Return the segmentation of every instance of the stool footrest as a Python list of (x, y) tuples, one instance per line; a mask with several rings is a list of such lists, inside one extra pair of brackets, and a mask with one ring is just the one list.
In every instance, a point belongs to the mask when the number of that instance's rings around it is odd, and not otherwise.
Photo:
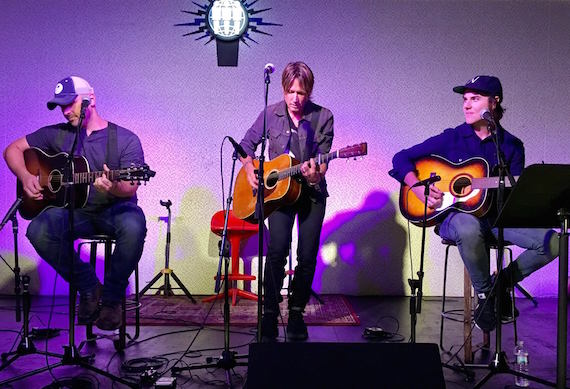
[[(251, 281), (256, 279), (256, 276), (243, 274), (230, 274), (227, 278), (231, 281), (237, 281), (242, 280)], [(224, 280), (226, 276), (222, 275), (219, 279)], [(214, 278), (215, 280), (219, 278), (216, 275)]]

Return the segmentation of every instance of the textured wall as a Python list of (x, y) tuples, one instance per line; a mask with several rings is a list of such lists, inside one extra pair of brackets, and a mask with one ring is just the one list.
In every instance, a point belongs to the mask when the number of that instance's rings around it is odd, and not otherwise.
[[(214, 45), (181, 36), (194, 29), (174, 25), (192, 20), (193, 16), (179, 11), (197, 9), (190, 0), (154, 1), (60, 1), (40, 2), (23, 0), (2, 3), (0, 46), (4, 63), (0, 78), (4, 91), (0, 96), (0, 149), (4, 149), (12, 140), (43, 125), (62, 120), (59, 110), (49, 111), (44, 106), (58, 80), (70, 74), (83, 76), (94, 85), (101, 115), (135, 131), (141, 137), (148, 162), (158, 175), (139, 191), (140, 203), (147, 215), (149, 232), (141, 264), (142, 282), (146, 282), (164, 266), (165, 224), (157, 219), (167, 213), (158, 200), (173, 200), (171, 266), (193, 294), (211, 293), (217, 265), (216, 237), (208, 231), (210, 218), (223, 204), (220, 173), (220, 147), (224, 134), (239, 139), (263, 107), (263, 64), (272, 62), (278, 67), (270, 87), (270, 101), (281, 99), (279, 76), (286, 62), (304, 59), (316, 73), (314, 100), (334, 111), (336, 135), (333, 149), (367, 140), (370, 154), (362, 161), (332, 161), (328, 176), (330, 192), (314, 289), (324, 292), (399, 295), (409, 293), (406, 281), (410, 276), (410, 250), (415, 273), (419, 265), (420, 231), (412, 227), (408, 246), (407, 227), (397, 208), (398, 184), (387, 175), (393, 153), (461, 121), (461, 98), (450, 89), (477, 74), (495, 74), (503, 81), (507, 112), (502, 124), (525, 141), (528, 164), (540, 162), (569, 163), (568, 110), (570, 83), (570, 3), (566, 1), (341, 1), (261, 0), (254, 8), (273, 8), (257, 16), (284, 26), (264, 28), (274, 36), (255, 35), (258, 44), (240, 45), (239, 68), (217, 68)], [(24, 272), (32, 275), (33, 290), (46, 294), (53, 291), (54, 273), (36, 254), (25, 238), (26, 221), (20, 224), (20, 261)], [(430, 231), (427, 239), (425, 294), (441, 294), (443, 251), (438, 238)], [(524, 282), (535, 295), (555, 295), (557, 261)], [(14, 200), (14, 178), (4, 164), (0, 162), (0, 211), (3, 215)], [(12, 232), (9, 224), (0, 234), (0, 254), (13, 264)], [(455, 251), (451, 267), (453, 293), (461, 293), (462, 265)], [(227, 143), (221, 152), (227, 193), (232, 153)], [(1, 268), (0, 291), (10, 293), (14, 285), (7, 267)], [(251, 239), (243, 252), (256, 269), (256, 241)], [(59, 279), (57, 293), (65, 293), (67, 285)]]

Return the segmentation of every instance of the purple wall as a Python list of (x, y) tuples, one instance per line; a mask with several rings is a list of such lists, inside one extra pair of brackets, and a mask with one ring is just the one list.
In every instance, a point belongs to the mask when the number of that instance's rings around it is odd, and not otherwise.
[[(435, 1), (282, 1), (260, 0), (253, 8), (273, 8), (257, 16), (284, 26), (264, 28), (274, 36), (255, 35), (258, 44), (240, 45), (239, 68), (217, 68), (214, 45), (181, 36), (194, 29), (174, 26), (194, 18), (179, 11), (197, 9), (189, 0), (144, 2), (138, 1), (33, 1), (4, 2), (0, 16), (2, 28), (1, 51), (3, 56), (0, 146), (3, 150), (11, 141), (43, 125), (62, 120), (59, 110), (48, 111), (45, 106), (58, 80), (73, 73), (89, 80), (94, 86), (101, 115), (133, 130), (141, 137), (148, 162), (158, 175), (138, 193), (147, 216), (149, 232), (141, 264), (143, 284), (164, 266), (165, 225), (157, 219), (166, 213), (158, 201), (171, 198), (173, 206), (171, 265), (193, 294), (211, 293), (217, 264), (217, 238), (209, 232), (210, 217), (222, 207), (220, 168), (220, 145), (224, 134), (239, 139), (263, 107), (263, 65), (270, 61), (278, 67), (271, 84), (270, 101), (281, 99), (279, 75), (287, 61), (304, 59), (316, 74), (314, 101), (330, 108), (335, 113), (335, 149), (367, 140), (370, 154), (361, 161), (332, 161), (328, 179), (331, 193), (322, 238), (315, 288), (319, 291), (358, 294), (406, 294), (410, 268), (406, 226), (397, 209), (398, 184), (387, 175), (393, 153), (462, 120), (460, 97), (450, 89), (477, 74), (493, 73), (502, 79), (507, 110), (503, 125), (525, 141), (528, 164), (538, 162), (569, 163), (568, 117), (570, 52), (570, 3), (557, 1), (497, 1), (475, 2)], [(32, 275), (33, 290), (47, 295), (53, 291), (54, 274), (36, 254), (25, 238), (26, 222), (22, 222), (19, 242), (23, 271)], [(438, 238), (429, 232), (426, 262), (426, 295), (441, 294), (443, 251)], [(524, 281), (524, 285), (535, 295), (555, 295), (557, 262)], [(15, 179), (4, 164), (0, 162), (0, 212), (2, 216), (14, 200)], [(0, 254), (13, 264), (12, 234), (9, 224), (0, 234)], [(452, 293), (462, 294), (461, 261), (454, 253)], [(6, 266), (0, 275), (0, 292), (11, 293), (14, 284)], [(417, 272), (420, 238), (419, 230), (413, 228), (411, 239), (414, 267)], [(226, 144), (223, 149), (223, 172), (227, 189), (232, 151)], [(244, 256), (255, 257), (255, 244), (248, 243)], [(56, 290), (64, 294), (68, 286), (59, 279)]]

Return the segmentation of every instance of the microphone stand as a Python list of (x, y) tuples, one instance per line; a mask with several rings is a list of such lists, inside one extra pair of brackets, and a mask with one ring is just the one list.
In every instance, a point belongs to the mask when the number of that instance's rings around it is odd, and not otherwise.
[(23, 197), (19, 196), (18, 197), (4, 217), (0, 225), (0, 232), (4, 227), (8, 221), (12, 221), (14, 249), (14, 267), (12, 270), (15, 277), (15, 286), (14, 290), (15, 294), (16, 312), (16, 322), (21, 322), (21, 300), (20, 273), (18, 249), (18, 222), (16, 213), (23, 201)]
[[(15, 351), (1, 354), (2, 365), (0, 367), (0, 371), (4, 369), (21, 356), (32, 354), (37, 354), (56, 357), (62, 357), (62, 355), (49, 352), (38, 351), (29, 332), (29, 315), (31, 304), (29, 292), (30, 277), (27, 275), (20, 276), (18, 249), (18, 222), (16, 212), (23, 201), (22, 197), (18, 197), (11, 207), (0, 225), (0, 232), (8, 221), (12, 221), (14, 240), (14, 267), (12, 270), (15, 276), (16, 315), (16, 323), (22, 320), (21, 316), (23, 311), (23, 318), (22, 333), (20, 343)], [(21, 289), (20, 284), (23, 286), (23, 292), (20, 298)], [(3, 386), (3, 382), (0, 382), (0, 386)]]
[[(247, 366), (247, 362), (237, 362), (236, 358), (245, 358), (248, 356), (239, 355), (235, 352), (230, 350), (230, 315), (229, 292), (229, 273), (230, 251), (229, 241), (226, 245), (230, 209), (233, 198), (232, 194), (235, 168), (237, 158), (237, 151), (234, 151), (232, 158), (232, 167), (229, 192), (226, 201), (226, 206), (224, 214), (224, 225), (221, 238), (219, 256), (219, 264), (224, 263), (224, 280), (223, 284), (224, 288), (224, 349), (221, 355), (215, 363), (211, 363), (214, 358), (207, 358), (207, 364), (182, 367), (173, 366), (171, 370), (173, 374), (177, 374), (181, 371), (215, 367), (222, 368), (226, 371), (226, 380), (229, 387), (232, 388), (231, 376), (229, 371), (236, 366)], [(219, 290), (219, 284), (220, 274), (218, 274), (216, 286), (217, 293)], [(235, 248), (239, 250), (239, 247)]]
[[(421, 304), (423, 293), (422, 289), (423, 285), (423, 278), (424, 274), (423, 270), (424, 264), (425, 244), (426, 234), (427, 212), (427, 205), (429, 193), (429, 188), (432, 183), (427, 180), (423, 183), (424, 189), (424, 211), (422, 227), (421, 253), (420, 256), (420, 268), (417, 273), (418, 279), (411, 278), (407, 280), (411, 289), (410, 304), (411, 328), (411, 338), (410, 336), (411, 343), (416, 343), (416, 334), (417, 314), (421, 313)], [(415, 293), (417, 288), (417, 294)]]
[(264, 75), (265, 90), (264, 97), (263, 129), (261, 139), (261, 149), (259, 158), (257, 199), (255, 215), (256, 215), (258, 222), (258, 289), (257, 324), (257, 339), (258, 343), (261, 343), (261, 331), (263, 298), (263, 256), (264, 238), (263, 234), (264, 220), (265, 219), (263, 207), (264, 203), (264, 192), (265, 188), (264, 177), (264, 166), (267, 132), (267, 117), (268, 95), (270, 80), (270, 71), (265, 70)]
[[(481, 388), (493, 375), (505, 373), (525, 378), (550, 386), (555, 386), (551, 382), (523, 373), (514, 370), (510, 368), (506, 354), (502, 349), (502, 344), (501, 297), (502, 283), (500, 273), (502, 269), (504, 253), (504, 227), (498, 226), (497, 249), (497, 262), (496, 267), (497, 271), (497, 275), (494, 287), (496, 303), (495, 308), (496, 321), (497, 323), (495, 332), (496, 336), (495, 354), (493, 359), (489, 365), (490, 370), (473, 388)], [(508, 178), (512, 188), (516, 182), (504, 160), (504, 155), (501, 149), (497, 123), (493, 122), (487, 122), (487, 128), (491, 135), (496, 147), (497, 160), (499, 172), (499, 183), (497, 193), (497, 205), (498, 213), (503, 208), (505, 185), (505, 178)]]

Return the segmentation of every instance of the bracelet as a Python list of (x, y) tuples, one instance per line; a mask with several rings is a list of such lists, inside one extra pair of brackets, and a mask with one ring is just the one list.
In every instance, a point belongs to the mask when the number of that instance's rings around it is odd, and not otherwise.
[(317, 175), (319, 176), (319, 180), (316, 182), (311, 182), (307, 180), (308, 184), (308, 185), (313, 187), (319, 184), (322, 179), (322, 177), (320, 173)]

